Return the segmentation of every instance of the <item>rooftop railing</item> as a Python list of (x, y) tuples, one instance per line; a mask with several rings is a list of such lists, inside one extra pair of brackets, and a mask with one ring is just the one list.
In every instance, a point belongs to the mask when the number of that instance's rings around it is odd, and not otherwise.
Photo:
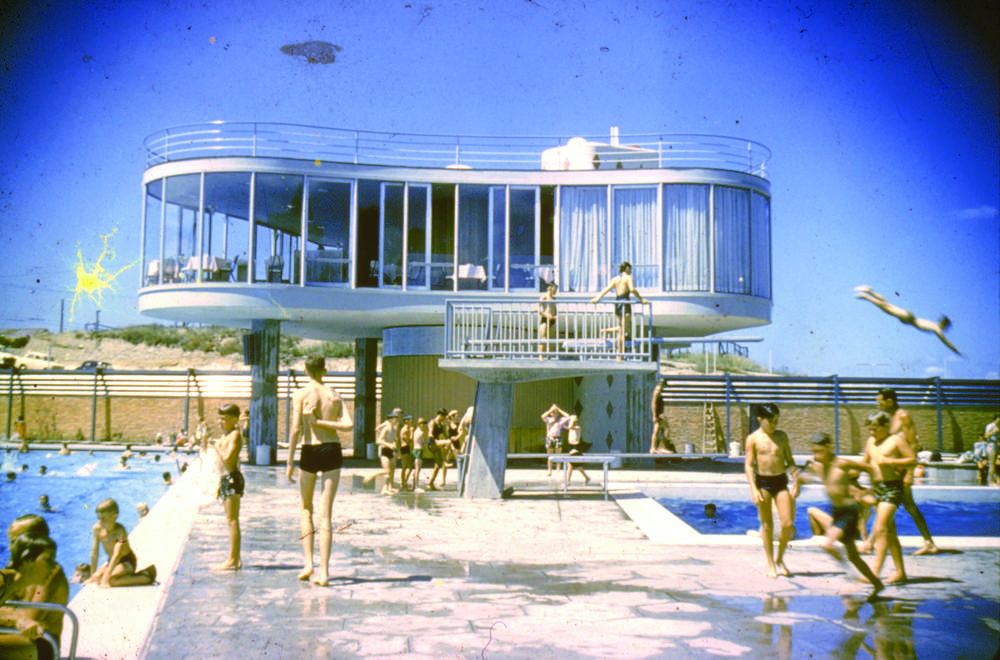
[(550, 148), (566, 145), (572, 137), (582, 137), (588, 141), (629, 150), (629, 163), (646, 168), (710, 168), (743, 172), (766, 178), (771, 154), (767, 147), (754, 141), (733, 137), (693, 134), (637, 134), (609, 136), (493, 136), (403, 133), (345, 129), (278, 123), (216, 121), (172, 127), (155, 132), (144, 140), (147, 168), (164, 162), (207, 157), (271, 157), (388, 166), (507, 170), (540, 170), (542, 152)]
[[(647, 362), (653, 359), (651, 328), (652, 313), (650, 303), (631, 303), (627, 337), (622, 343), (618, 342), (619, 317), (615, 315), (616, 302), (548, 301), (541, 303), (534, 296), (485, 302), (481, 300), (450, 300), (446, 302), (445, 333), (445, 359), (539, 360), (540, 359), (610, 361), (622, 360)], [(552, 323), (543, 323), (538, 306), (545, 304), (555, 306), (556, 318)]]

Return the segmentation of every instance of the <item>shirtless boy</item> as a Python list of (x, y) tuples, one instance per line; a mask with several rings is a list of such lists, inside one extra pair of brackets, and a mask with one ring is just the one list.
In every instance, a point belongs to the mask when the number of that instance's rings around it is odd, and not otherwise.
[(375, 442), (379, 455), (382, 470), (366, 477), (363, 483), (368, 484), (380, 475), (385, 475), (387, 479), (380, 494), (386, 495), (398, 492), (393, 485), (396, 465), (396, 457), (400, 450), (398, 429), (402, 413), (401, 409), (396, 408), (388, 416), (375, 430)]
[[(883, 388), (877, 393), (876, 402), (879, 409), (891, 416), (889, 434), (901, 434), (915, 456), (919, 447), (918, 436), (914, 421), (907, 411), (899, 407), (897, 394), (894, 389)], [(939, 551), (934, 542), (925, 519), (914, 500), (912, 492), (912, 485), (914, 476), (912, 468), (904, 471), (903, 482), (903, 499), (902, 503), (905, 510), (912, 518), (924, 541), (923, 547), (914, 552), (913, 555), (935, 554)]]
[[(156, 576), (155, 566), (151, 565), (137, 572), (137, 559), (129, 544), (126, 528), (117, 521), (119, 507), (114, 499), (105, 499), (97, 505), (96, 512), (98, 521), (93, 527), (93, 542), (90, 559), (91, 577), (87, 583), (96, 582), (101, 588), (131, 586), (140, 586), (153, 584)], [(109, 559), (105, 565), (98, 567), (99, 552), (102, 545)]]
[(915, 454), (901, 433), (891, 433), (891, 417), (885, 412), (880, 411), (868, 416), (870, 436), (867, 442), (863, 460), (871, 469), (873, 492), (877, 501), (875, 521), (871, 536), (875, 538), (874, 575), (879, 576), (888, 550), (891, 555), (897, 571), (886, 583), (891, 584), (906, 581), (906, 576), (901, 547), (897, 534), (894, 516), (899, 506), (904, 501), (904, 473), (916, 463)]
[(229, 555), (226, 561), (213, 567), (213, 570), (238, 570), (242, 567), (241, 558), (241, 532), (239, 520), (240, 503), (245, 489), (245, 480), (239, 469), (239, 458), (242, 445), (242, 435), (239, 428), (240, 408), (233, 403), (219, 408), (219, 422), (224, 436), (213, 447), (227, 472), (220, 477), (217, 495), (223, 504), (229, 530), (230, 546)]
[(676, 451), (670, 439), (670, 428), (661, 396), (663, 390), (667, 384), (667, 379), (662, 379), (655, 387), (652, 394), (651, 405), (653, 428), (650, 447), (650, 453), (663, 453), (672, 454)]
[[(779, 573), (784, 576), (791, 575), (783, 560), (787, 545), (794, 535), (795, 508), (794, 500), (798, 493), (797, 474), (787, 435), (777, 429), (780, 411), (774, 403), (758, 404), (756, 416), (760, 427), (747, 437), (745, 451), (745, 474), (751, 489), (753, 502), (757, 505), (761, 527), (761, 537), (768, 565), (767, 577), (775, 578)], [(777, 557), (773, 554), (773, 533), (772, 502), (776, 503), (781, 526)]]
[(426, 420), (422, 417), (417, 420), (417, 424), (412, 436), (413, 448), (412, 452), (413, 456), (413, 491), (419, 493), (425, 491), (419, 485), (419, 478), (425, 452), (425, 446), (428, 436), (428, 425)]
[(558, 288), (556, 282), (552, 282), (547, 285), (546, 292), (541, 295), (537, 307), (539, 315), (539, 324), (538, 335), (539, 339), (538, 350), (544, 357), (544, 353), (550, 350), (550, 346), (549, 339), (556, 336), (556, 328), (557, 314), (556, 305), (554, 302)]
[(435, 464), (428, 485), (428, 490), (439, 490), (434, 483), (439, 471), (441, 474), (441, 487), (443, 488), (445, 482), (447, 470), (447, 454), (451, 445), (450, 441), (449, 426), (447, 421), (448, 409), (440, 408), (428, 424), (429, 439), (425, 444), (425, 450), (430, 452)]
[(315, 529), (313, 522), (313, 498), (317, 477), (321, 476), (322, 484), (319, 545), (321, 555), (318, 573), (312, 581), (322, 587), (329, 584), (329, 561), (332, 545), (332, 507), (338, 486), (343, 457), (338, 431), (349, 431), (353, 429), (353, 422), (337, 393), (321, 381), (327, 372), (323, 355), (308, 358), (305, 365), (309, 380), (307, 385), (292, 394), (292, 416), (286, 474), (290, 483), (294, 483), (294, 458), (297, 445), (302, 441), (299, 469), (301, 535), (304, 555), (304, 567), (297, 577), (301, 580), (308, 580), (313, 574), (313, 553)]
[[(550, 408), (543, 413), (541, 417), (546, 426), (545, 450), (547, 454), (557, 454), (563, 452), (562, 435), (565, 421), (568, 419), (569, 415), (554, 403)], [(547, 477), (552, 475), (553, 464), (550, 458), (547, 462)]]
[(620, 274), (613, 278), (609, 284), (598, 295), (591, 299), (591, 303), (596, 303), (613, 289), (616, 297), (615, 314), (619, 321), (619, 331), (617, 335), (617, 342), (618, 360), (623, 359), (624, 349), (624, 343), (626, 335), (630, 336), (631, 324), (631, 306), (630, 299), (633, 293), (640, 304), (645, 302), (635, 287), (631, 273), (632, 267), (629, 262), (623, 261), (619, 268)]
[(812, 473), (823, 482), (832, 504), (832, 515), (816, 507), (809, 507), (808, 514), (812, 525), (827, 537), (823, 548), (837, 559), (842, 559), (834, 544), (837, 540), (843, 545), (847, 559), (874, 587), (869, 599), (873, 598), (885, 587), (862, 559), (855, 544), (859, 536), (860, 509), (852, 493), (852, 484), (860, 472), (871, 473), (871, 468), (866, 464), (839, 457), (834, 453), (832, 437), (825, 433), (818, 433), (812, 439), (814, 461), (810, 466)]

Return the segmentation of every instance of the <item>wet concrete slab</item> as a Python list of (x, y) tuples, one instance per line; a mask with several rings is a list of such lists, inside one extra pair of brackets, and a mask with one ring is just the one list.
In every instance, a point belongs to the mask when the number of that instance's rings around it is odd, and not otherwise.
[[(296, 580), (301, 564), (297, 491), (278, 468), (246, 467), (248, 491), (242, 505), (243, 571), (217, 574), (208, 568), (225, 559), (227, 534), (220, 504), (208, 501), (200, 507), (144, 652), (148, 658), (385, 657), (539, 658), (864, 657), (993, 657), (1000, 637), (1000, 549), (966, 547), (934, 556), (906, 557), (909, 582), (889, 589), (873, 604), (863, 600), (870, 589), (809, 539), (794, 541), (786, 558), (793, 577), (767, 579), (760, 543), (671, 543), (669, 530), (654, 541), (615, 500), (605, 502), (598, 489), (559, 494), (559, 478), (546, 479), (543, 469), (508, 470), (507, 484), (515, 487), (511, 499), (467, 502), (450, 491), (382, 496), (360, 482), (372, 470), (345, 468), (334, 511), (335, 540), (328, 588)], [(615, 473), (611, 491), (627, 501), (646, 484), (664, 480), (663, 473)]]

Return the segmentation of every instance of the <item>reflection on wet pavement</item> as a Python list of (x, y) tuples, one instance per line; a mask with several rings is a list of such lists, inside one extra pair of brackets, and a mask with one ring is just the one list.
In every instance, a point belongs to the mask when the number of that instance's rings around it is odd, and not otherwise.
[(997, 648), (1000, 575), (997, 550), (968, 550), (957, 554), (906, 558), (911, 583), (887, 589), (873, 604), (863, 600), (870, 589), (814, 545), (794, 541), (787, 557), (792, 578), (766, 579), (759, 545), (677, 546), (652, 543), (613, 501), (555, 495), (485, 502), (456, 499), (453, 492), (382, 497), (345, 479), (335, 505), (335, 529), (353, 523), (335, 535), (330, 587), (322, 588), (295, 579), (301, 560), (295, 487), (285, 487), (274, 471), (250, 467), (242, 517), (245, 570), (232, 574), (215, 574), (207, 568), (226, 553), (226, 529), (218, 503), (202, 506), (148, 648), (148, 657), (388, 657), (564, 658), (755, 657), (991, 657)]

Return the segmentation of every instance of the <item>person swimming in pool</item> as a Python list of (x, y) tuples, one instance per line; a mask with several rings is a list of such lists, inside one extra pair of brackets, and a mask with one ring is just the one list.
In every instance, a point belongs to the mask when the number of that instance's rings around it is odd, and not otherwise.
[[(768, 566), (767, 576), (772, 578), (791, 575), (783, 560), (788, 543), (795, 535), (795, 510), (794, 501), (798, 493), (797, 472), (787, 435), (777, 429), (780, 412), (777, 405), (769, 402), (757, 406), (756, 416), (760, 427), (746, 438), (745, 446), (745, 474), (751, 489), (752, 499), (757, 508), (761, 526), (761, 537)], [(778, 552), (775, 558), (773, 546), (773, 532), (772, 501), (777, 506), (780, 525)]]

